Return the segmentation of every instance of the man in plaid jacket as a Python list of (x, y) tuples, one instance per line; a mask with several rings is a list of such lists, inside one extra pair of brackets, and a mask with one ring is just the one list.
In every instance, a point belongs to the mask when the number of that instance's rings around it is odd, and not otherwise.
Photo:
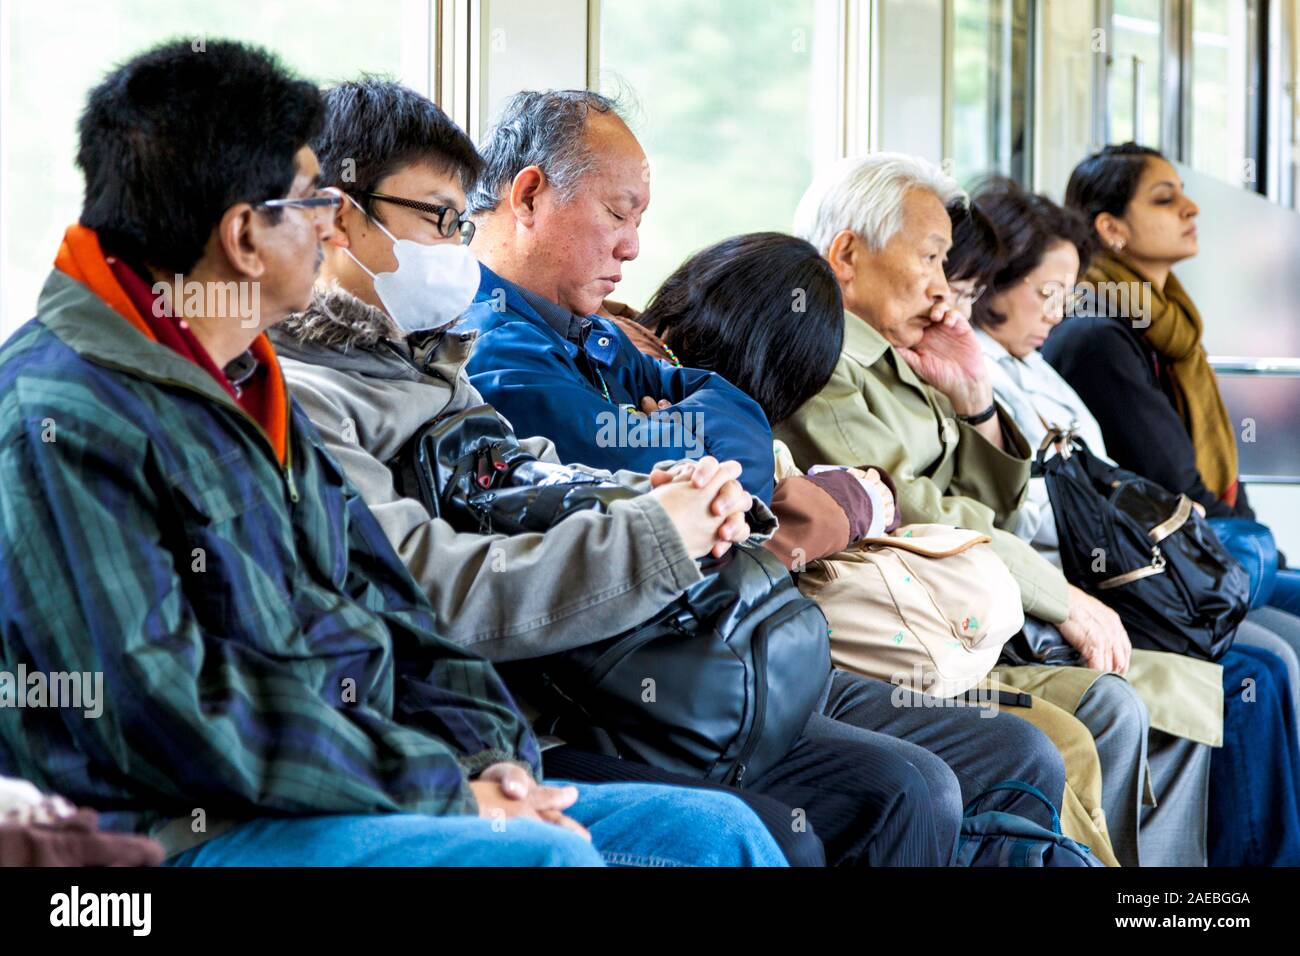
[[(91, 94), (81, 120), (78, 162), (87, 180), (81, 220), (68, 230), (33, 318), (0, 351), (0, 675), (0, 770), (99, 810), (108, 825), (156, 836), (179, 864), (341, 864), (784, 864), (776, 845), (750, 810), (725, 793), (650, 785), (552, 786), (540, 782), (538, 744), (492, 666), (436, 636), (428, 601), (287, 391), (265, 329), (306, 304), (339, 196), (316, 189), (318, 166), (307, 144), (323, 120), (321, 95), (257, 48), (211, 41), (202, 52), (176, 41), (142, 54), (110, 74)], [(80, 675), (102, 676), (104, 699), (98, 716), (55, 698)], [(44, 687), (14, 686), (15, 672)]]

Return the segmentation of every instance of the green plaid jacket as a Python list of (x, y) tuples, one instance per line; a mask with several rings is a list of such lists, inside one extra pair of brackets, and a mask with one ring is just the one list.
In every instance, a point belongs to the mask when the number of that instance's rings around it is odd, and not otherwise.
[[(202, 369), (140, 334), (83, 285), (55, 271), (44, 286), (36, 315), (0, 349), (0, 769), (101, 811), (108, 826), (142, 831), (201, 809), (211, 818), (233, 820), (269, 815), (411, 812), (464, 815), (477, 809), (466, 779), (494, 761), (518, 760), (539, 773), (538, 743), (490, 664), (437, 637), (429, 604), (304, 414), (292, 405), (288, 467), (281, 467), (264, 432)], [(34, 706), (30, 688), (13, 688), (20, 666), (28, 674), (103, 674), (102, 714), (87, 717), (85, 707)]]

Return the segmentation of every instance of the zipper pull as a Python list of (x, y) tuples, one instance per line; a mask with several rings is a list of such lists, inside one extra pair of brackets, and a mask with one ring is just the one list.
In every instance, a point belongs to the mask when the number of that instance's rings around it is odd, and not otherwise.
[(490, 455), (480, 454), (475, 463), (476, 476), (475, 481), (480, 488), (486, 489), (490, 488), (493, 480)]
[(490, 447), (490, 460), (493, 468), (499, 472), (504, 471), (508, 468), (508, 464), (500, 453), (500, 449), (496, 444)]
[(746, 771), (746, 764), (737, 764), (737, 769), (736, 774), (731, 783), (731, 786), (739, 787)]
[(296, 504), (301, 500), (293, 477), (293, 473), (291, 468), (286, 468), (285, 473), (290, 500)]

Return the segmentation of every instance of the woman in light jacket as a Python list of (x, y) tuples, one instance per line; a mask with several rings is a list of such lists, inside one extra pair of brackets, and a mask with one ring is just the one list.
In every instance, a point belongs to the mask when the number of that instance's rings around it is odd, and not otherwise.
[[(1289, 647), (1255, 623), (1243, 622), (1237, 639), (1271, 648), (1239, 646), (1222, 657), (1223, 708), (1203, 706), (1194, 693), (1147, 695), (1152, 718), (1150, 757), (1153, 775), (1167, 775), (1171, 758), (1182, 761), (1182, 769), (1165, 789), (1161, 811), (1184, 814), (1187, 833), (1204, 832), (1207, 758), (1209, 765), (1208, 859), (1213, 865), (1294, 864), (1300, 851), (1296, 789), (1296, 740), (1286, 668), (1275, 652), (1286, 653)], [(1106, 447), (1101, 428), (1077, 394), (1037, 351), (1061, 320), (1092, 245), (1084, 222), (1044, 197), (1026, 193), (1010, 181), (994, 180), (976, 195), (971, 217), (954, 209), (954, 244), (946, 268), (958, 303), (976, 327), (998, 401), (1008, 410), (1031, 445), (1040, 444), (1050, 426), (1075, 428), (1093, 453), (1105, 457)], [(1013, 530), (1053, 564), (1061, 565), (1055, 518), (1043, 478), (1033, 478)], [(1259, 706), (1243, 702), (1239, 692), (1244, 678), (1254, 679)], [(1191, 678), (1214, 664), (1185, 660)], [(1211, 753), (1206, 745), (1221, 738), (1224, 745)]]

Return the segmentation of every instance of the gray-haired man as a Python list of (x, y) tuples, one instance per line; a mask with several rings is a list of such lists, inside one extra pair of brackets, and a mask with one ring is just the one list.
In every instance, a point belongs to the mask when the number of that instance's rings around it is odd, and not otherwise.
[[(549, 437), (562, 451), (584, 441), (585, 415), (612, 402), (636, 405), (639, 397), (666, 398), (706, 416), (705, 443), (728, 443), (725, 457), (744, 461), (743, 483), (759, 497), (772, 486), (775, 464), (769, 429), (749, 425), (754, 400), (715, 375), (671, 366), (641, 354), (616, 325), (593, 315), (621, 275), (621, 264), (639, 252), (637, 227), (650, 197), (643, 151), (609, 99), (584, 91), (523, 92), (509, 102), (483, 147), (486, 168), (469, 201), (483, 246), (476, 250), (485, 269), (477, 303), (467, 314), (466, 324), (481, 331), (478, 347), (468, 366), (473, 384), (524, 431)], [(1009, 776), (1032, 782), (1055, 796), (1065, 787), (1061, 757), (1043, 734), (1014, 717), (973, 709), (893, 708), (890, 684), (836, 671), (797, 748), (813, 741), (824, 750), (855, 747), (863, 752), (861, 771), (878, 780), (885, 755), (905, 760), (926, 779), (945, 848), (955, 844), (963, 799)], [(843, 798), (842, 782), (831, 780), (827, 766), (793, 752), (780, 768), (745, 786), (806, 808), (834, 859), (845, 819), (834, 820), (834, 805)], [(576, 459), (611, 469), (638, 467), (645, 450), (610, 445), (595, 462), (584, 448)], [(880, 714), (863, 715), (862, 696), (882, 708), (893, 724), (887, 735)], [(1002, 801), (1004, 809), (1020, 806), (1014, 798)], [(662, 380), (666, 395), (651, 391)]]

